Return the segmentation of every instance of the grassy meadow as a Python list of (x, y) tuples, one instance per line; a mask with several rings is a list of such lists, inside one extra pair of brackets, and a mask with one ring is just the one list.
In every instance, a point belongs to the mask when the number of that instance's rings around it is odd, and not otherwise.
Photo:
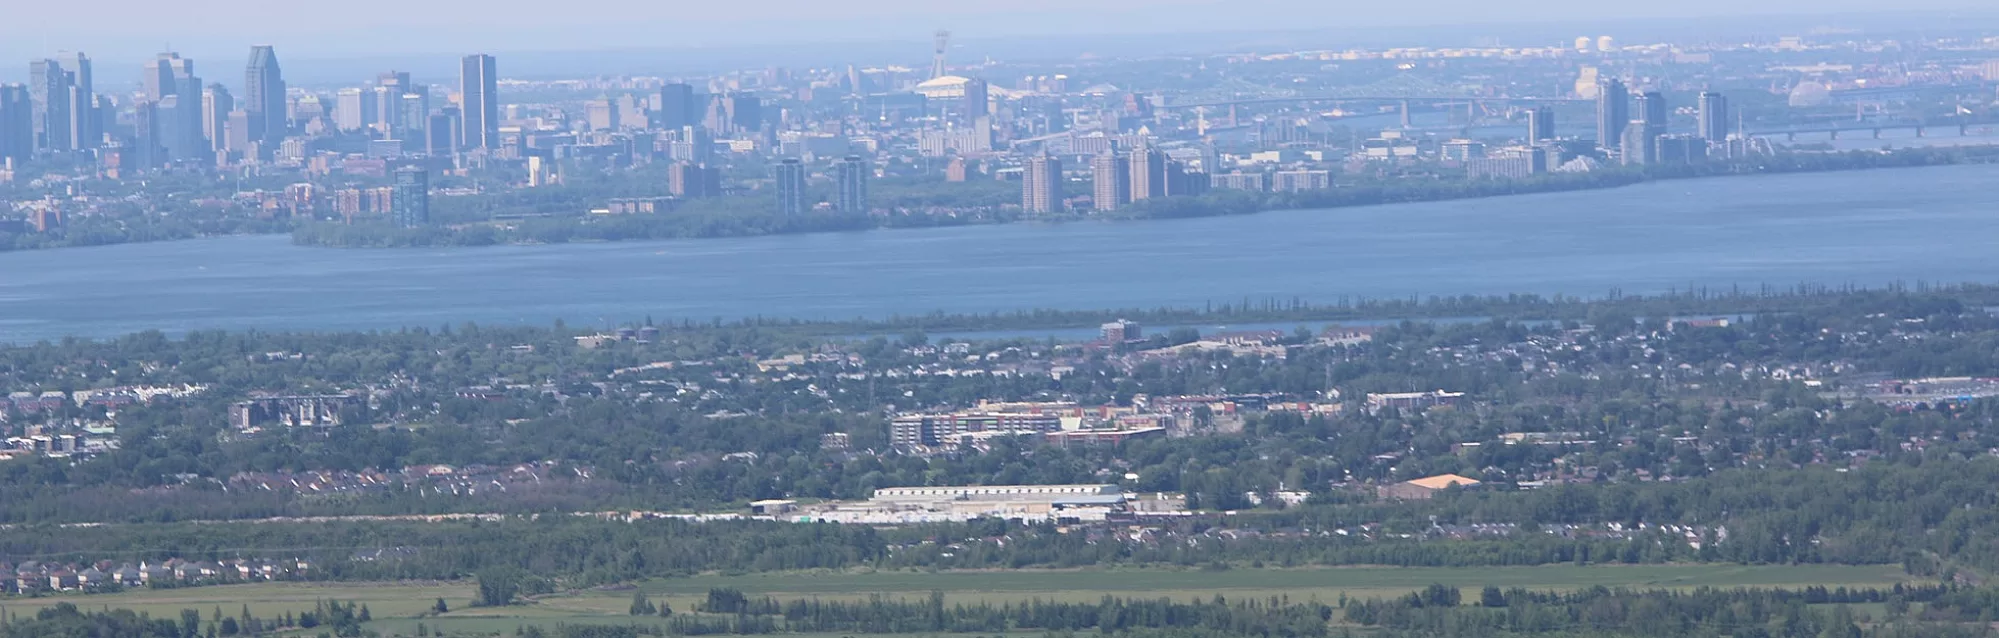
[[(1478, 588), (1488, 585), (1546, 590), (1568, 590), (1598, 586), (1653, 588), (1736, 587), (1886, 587), (1909, 580), (1897, 566), (1783, 565), (1718, 565), (1556, 566), (1488, 568), (1408, 568), (1374, 567), (1222, 570), (1112, 569), (913, 572), (800, 572), (742, 575), (711, 575), (648, 581), (636, 585), (653, 601), (669, 604), (678, 613), (691, 613), (710, 588), (732, 588), (785, 600), (803, 598), (855, 600), (877, 595), (915, 598), (941, 591), (948, 602), (1000, 604), (1030, 600), (1093, 601), (1107, 595), (1126, 597), (1287, 597), (1292, 601), (1395, 596), (1438, 583), (1466, 588), (1468, 599), (1475, 599)], [(632, 588), (587, 589), (542, 596), (525, 604), (499, 608), (470, 607), (476, 584), (470, 582), (439, 583), (271, 583), (0, 600), (7, 613), (22, 615), (65, 600), (87, 609), (126, 608), (160, 617), (178, 617), (181, 609), (196, 609), (207, 619), (216, 608), (233, 617), (247, 605), (255, 616), (265, 617), (311, 609), (318, 600), (350, 601), (368, 606), (374, 619), (368, 628), (387, 636), (418, 636), (419, 623), (428, 635), (512, 636), (517, 628), (533, 625), (659, 623), (659, 618), (627, 616)], [(444, 598), (451, 610), (441, 615), (431, 612), (436, 599)]]

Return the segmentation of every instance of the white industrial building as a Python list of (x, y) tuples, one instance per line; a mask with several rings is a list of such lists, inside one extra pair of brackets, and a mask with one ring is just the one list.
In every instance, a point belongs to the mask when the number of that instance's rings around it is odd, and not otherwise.
[(1124, 508), (1126, 495), (1119, 486), (1111, 484), (1092, 485), (1032, 485), (899, 487), (878, 489), (867, 502), (845, 503), (796, 513), (792, 520), (874, 524), (962, 521), (984, 518), (999, 518), (1029, 521), (1096, 521)]

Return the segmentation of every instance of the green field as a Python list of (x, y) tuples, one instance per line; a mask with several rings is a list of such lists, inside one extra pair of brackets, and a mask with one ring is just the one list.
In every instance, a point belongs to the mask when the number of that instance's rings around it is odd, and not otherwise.
[[(920, 597), (938, 590), (951, 602), (1014, 602), (1033, 599), (1091, 602), (1106, 595), (1133, 597), (1288, 597), (1292, 600), (1395, 596), (1439, 582), (1472, 590), (1486, 585), (1563, 590), (1603, 585), (1647, 588), (1844, 586), (1885, 587), (1909, 580), (1898, 567), (1698, 565), (1562, 566), (1487, 568), (1404, 568), (1238, 569), (1222, 571), (1150, 569), (1107, 569), (928, 572), (803, 572), (731, 576), (715, 575), (648, 581), (638, 585), (653, 601), (669, 603), (677, 612), (690, 612), (710, 588), (726, 587), (778, 598), (858, 599), (873, 595)], [(367, 605), (376, 620), (369, 627), (387, 636), (415, 636), (419, 622), (432, 633), (452, 635), (510, 635), (522, 625), (549, 626), (561, 623), (658, 623), (658, 618), (627, 616), (631, 590), (584, 590), (542, 597), (529, 604), (500, 608), (470, 608), (473, 583), (308, 584), (276, 583), (5, 600), (0, 605), (16, 615), (67, 600), (85, 608), (127, 608), (161, 617), (177, 617), (181, 609), (196, 609), (206, 617), (216, 608), (235, 616), (245, 604), (259, 617), (311, 609), (318, 600), (351, 601)], [(446, 599), (453, 611), (438, 617), (426, 614), (438, 597)]]
[(114, 594), (70, 595), (29, 598), (0, 599), (0, 605), (10, 612), (23, 615), (60, 602), (70, 602), (83, 609), (122, 608), (161, 617), (178, 617), (182, 609), (196, 609), (206, 617), (219, 606), (225, 615), (238, 615), (246, 604), (254, 615), (267, 617), (289, 612), (311, 611), (319, 600), (351, 601), (367, 605), (375, 617), (411, 617), (428, 610), (440, 596), (460, 606), (475, 594), (472, 583), (336, 583), (318, 584), (296, 583), (264, 583), (157, 590), (133, 590)]

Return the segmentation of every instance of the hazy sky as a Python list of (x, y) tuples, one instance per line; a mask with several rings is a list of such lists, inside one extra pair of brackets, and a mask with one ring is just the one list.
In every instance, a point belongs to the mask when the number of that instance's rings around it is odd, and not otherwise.
[[(785, 41), (920, 40), (940, 26), (970, 39), (1021, 35), (1287, 29), (1541, 21), (1580, 22), (1637, 18), (1845, 13), (1889, 10), (1880, 0), (1231, 0), (740, 0), (736, 1), (598, 0), (572, 3), (542, 0), (334, 0), (326, 3), (273, 0), (74, 0), (50, 3), (19, 0), (0, 10), (0, 60), (19, 60), (55, 50), (83, 50), (105, 60), (139, 59), (170, 46), (184, 53), (242, 57), (249, 43), (273, 43), (285, 58), (317, 59), (409, 53), (562, 50), (620, 47), (711, 46)], [(1891, 5), (1897, 11), (1994, 10), (1994, 0), (1899, 0)]]

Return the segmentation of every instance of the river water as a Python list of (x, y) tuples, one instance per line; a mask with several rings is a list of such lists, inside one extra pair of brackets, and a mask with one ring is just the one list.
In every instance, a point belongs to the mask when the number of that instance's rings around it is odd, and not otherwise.
[(894, 314), (1007, 311), (1018, 309), (1188, 306), (1268, 298), (1332, 301), (1342, 296), (1396, 297), (1520, 292), (1596, 296), (1615, 288), (1633, 294), (1701, 286), (1999, 281), (1999, 166), (1959, 166), (1657, 182), (1619, 189), (1220, 218), (1112, 223), (1032, 224), (724, 239), (473, 248), (359, 250), (297, 247), (282, 237), (246, 237), (0, 254), (0, 342), (23, 342), (67, 336), (103, 337), (150, 329), (380, 329), (460, 323), (610, 325), (651, 317), (661, 320), (763, 317), (881, 318)]

